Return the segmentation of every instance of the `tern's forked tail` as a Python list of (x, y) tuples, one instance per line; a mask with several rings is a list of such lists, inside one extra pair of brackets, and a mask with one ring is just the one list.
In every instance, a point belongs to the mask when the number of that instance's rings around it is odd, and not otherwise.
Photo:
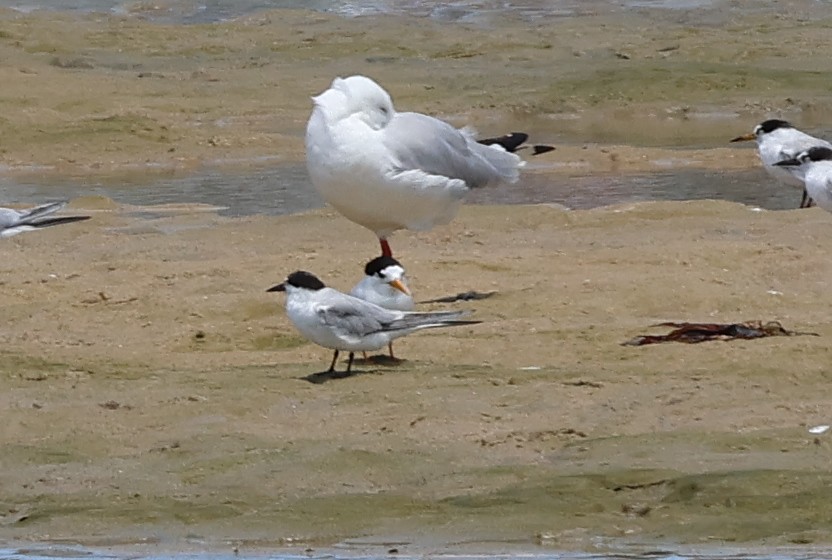
[(403, 317), (392, 322), (385, 326), (385, 330), (417, 330), (429, 328), (436, 328), (450, 326), (457, 326), (478, 324), (482, 322), (477, 320), (463, 320), (459, 318), (470, 315), (470, 311), (465, 310), (459, 311), (437, 312), (409, 312)]

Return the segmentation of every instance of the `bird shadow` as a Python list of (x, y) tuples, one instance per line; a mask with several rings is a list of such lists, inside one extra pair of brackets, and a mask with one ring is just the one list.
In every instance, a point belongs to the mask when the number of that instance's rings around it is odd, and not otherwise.
[(350, 378), (367, 372), (351, 370), (353, 371), (326, 371), (315, 373), (300, 377), (298, 379), (304, 380), (314, 384), (322, 384), (333, 380)]
[[(307, 375), (297, 378), (315, 384), (322, 384), (333, 380), (344, 379), (365, 374), (376, 373), (372, 371), (352, 370), (346, 371), (340, 371), (328, 370)], [(408, 360), (397, 358), (384, 354), (378, 354), (365, 359), (361, 358), (354, 359), (352, 363), (356, 365), (394, 367), (404, 363)]]
[(380, 366), (395, 367), (403, 364), (407, 362), (407, 360), (390, 356), (386, 354), (376, 354), (378, 355), (373, 355), (366, 358), (356, 358), (354, 361), (355, 364)]
[(497, 291), (481, 292), (471, 290), (469, 291), (463, 292), (453, 295), (446, 296), (428, 300), (419, 301), (418, 304), (439, 303), (451, 303), (461, 301), (475, 301), (489, 298), (498, 293)]

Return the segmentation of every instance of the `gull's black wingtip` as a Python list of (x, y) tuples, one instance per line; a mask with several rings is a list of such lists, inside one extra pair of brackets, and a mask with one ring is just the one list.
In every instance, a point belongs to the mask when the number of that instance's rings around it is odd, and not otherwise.
[(528, 140), (528, 134), (521, 132), (512, 132), (502, 136), (483, 139), (478, 141), (480, 144), (489, 145), (497, 144), (507, 151), (511, 153), (515, 152), (520, 146)]
[(533, 154), (531, 155), (538, 155), (550, 152), (556, 149), (554, 146), (537, 144), (532, 146)]

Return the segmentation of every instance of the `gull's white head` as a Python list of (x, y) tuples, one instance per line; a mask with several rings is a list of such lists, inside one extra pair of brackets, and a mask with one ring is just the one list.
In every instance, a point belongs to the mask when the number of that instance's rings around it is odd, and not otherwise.
[(371, 79), (364, 76), (357, 75), (344, 78), (335, 78), (328, 90), (313, 98), (316, 107), (321, 108), (331, 120), (339, 120), (355, 116), (363, 121), (375, 131), (385, 127), (395, 114), (395, 110), (390, 96), (381, 86)]
[(365, 273), (367, 277), (372, 279), (372, 283), (381, 288), (385, 284), (396, 290), (407, 295), (411, 294), (406, 282), (405, 270), (397, 260), (388, 256), (380, 256), (368, 262), (365, 268)]

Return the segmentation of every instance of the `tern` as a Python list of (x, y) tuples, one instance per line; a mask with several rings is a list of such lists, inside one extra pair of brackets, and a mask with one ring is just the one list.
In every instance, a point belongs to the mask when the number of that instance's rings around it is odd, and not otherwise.
[(290, 321), (305, 338), (321, 346), (335, 350), (329, 369), (323, 373), (335, 374), (335, 367), (340, 350), (350, 352), (346, 372), (340, 376), (350, 376), (354, 352), (379, 350), (393, 340), (423, 329), (476, 324), (480, 321), (461, 320), (468, 311), (426, 312), (410, 312), (389, 310), (325, 286), (323, 282), (313, 274), (305, 271), (296, 271), (289, 275), (284, 282), (270, 288), (267, 292), (286, 292), (285, 308)]
[[(395, 258), (382, 255), (368, 262), (364, 268), (365, 275), (363, 279), (355, 285), (349, 295), (377, 305), (386, 309), (402, 311), (412, 311), (414, 307), (414, 301), (407, 283), (403, 266)], [(396, 360), (393, 352), (392, 341), (388, 344), (390, 359)]]
[(812, 205), (812, 200), (807, 193), (804, 183), (803, 170), (799, 167), (790, 167), (776, 166), (778, 162), (795, 158), (799, 153), (815, 146), (821, 146), (832, 148), (832, 144), (822, 139), (816, 138), (798, 130), (789, 122), (778, 119), (769, 119), (756, 126), (752, 133), (734, 138), (730, 142), (736, 142), (756, 140), (760, 158), (767, 172), (780, 181), (788, 185), (803, 189), (803, 193), (800, 208), (805, 208)]
[(801, 169), (804, 174), (806, 191), (819, 207), (832, 213), (832, 149), (825, 146), (816, 146), (800, 153), (794, 158), (778, 162), (774, 165), (782, 168)]

